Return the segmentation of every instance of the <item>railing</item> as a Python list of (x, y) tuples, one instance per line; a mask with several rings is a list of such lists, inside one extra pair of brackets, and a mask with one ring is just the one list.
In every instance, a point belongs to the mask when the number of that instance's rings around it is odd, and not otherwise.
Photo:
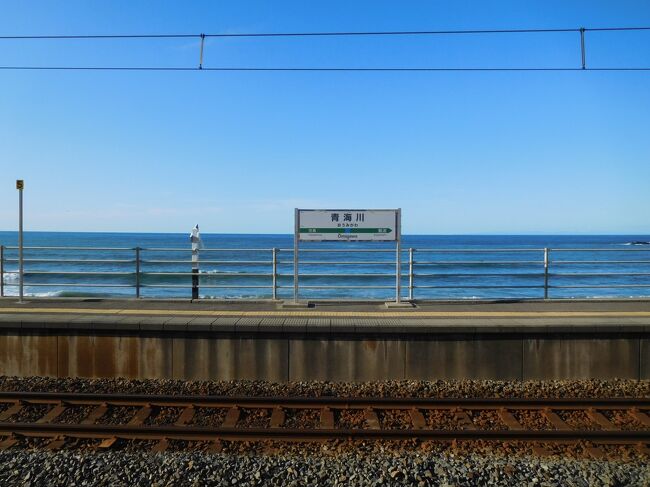
[[(313, 248), (300, 250), (299, 275), (301, 296), (313, 299), (340, 299), (351, 298), (386, 299), (394, 296), (397, 276), (409, 300), (468, 298), (468, 290), (479, 290), (491, 298), (543, 298), (566, 297), (570, 290), (597, 290), (602, 295), (636, 292), (639, 296), (650, 296), (650, 247), (624, 249), (594, 248), (404, 249), (398, 277), (395, 268), (395, 250), (383, 248)], [(59, 292), (72, 288), (77, 296), (93, 289), (106, 290), (112, 295), (137, 297), (183, 297), (184, 290), (191, 291), (191, 272), (190, 248), (25, 247), (24, 287), (33, 289), (44, 288)], [(205, 295), (215, 291), (218, 297), (236, 297), (225, 293), (245, 289), (255, 298), (288, 299), (293, 289), (293, 250), (280, 248), (223, 248), (201, 250), (199, 288)], [(0, 297), (19, 286), (14, 269), (18, 267), (17, 246), (0, 246)]]

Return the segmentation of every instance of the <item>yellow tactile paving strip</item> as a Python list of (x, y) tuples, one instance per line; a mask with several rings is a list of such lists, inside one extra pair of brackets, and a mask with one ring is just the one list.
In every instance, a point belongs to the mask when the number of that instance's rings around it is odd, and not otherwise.
[(298, 311), (280, 310), (258, 311), (202, 310), (137, 309), (103, 309), (81, 308), (0, 308), (0, 314), (18, 313), (25, 314), (57, 314), (134, 315), (197, 316), (222, 317), (234, 316), (243, 317), (328, 317), (332, 318), (341, 317), (376, 318), (593, 318), (616, 317), (650, 317), (650, 311), (530, 311), (410, 311), (402, 312), (396, 311), (376, 312), (332, 311)]

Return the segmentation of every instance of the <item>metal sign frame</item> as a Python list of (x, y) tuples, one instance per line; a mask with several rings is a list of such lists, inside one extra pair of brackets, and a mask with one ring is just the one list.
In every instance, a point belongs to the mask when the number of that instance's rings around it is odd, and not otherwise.
[[(395, 234), (396, 252), (395, 261), (396, 267), (395, 300), (396, 304), (401, 302), (401, 208), (393, 209), (349, 209), (345, 210), (337, 209), (307, 209), (295, 208), (294, 217), (294, 248), (293, 252), (294, 256), (293, 263), (294, 267), (293, 286), (293, 302), (298, 304), (299, 294), (299, 270), (300, 214), (301, 211), (320, 211), (343, 212), (386, 211), (395, 212)], [(343, 240), (343, 242), (348, 242), (351, 240)]]

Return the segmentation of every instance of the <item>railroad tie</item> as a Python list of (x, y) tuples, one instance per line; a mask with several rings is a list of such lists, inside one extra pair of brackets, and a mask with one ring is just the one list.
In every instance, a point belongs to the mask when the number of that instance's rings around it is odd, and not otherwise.
[(48, 450), (56, 450), (61, 448), (65, 444), (66, 438), (65, 436), (58, 436), (54, 438), (44, 447)]
[(642, 443), (637, 443), (636, 446), (637, 451), (647, 456), (650, 456), (650, 449), (646, 443), (644, 443), (640, 442)]
[(320, 416), (320, 420), (319, 429), (334, 429), (334, 414), (332, 410), (327, 407), (321, 409)]
[(174, 424), (176, 426), (184, 426), (190, 423), (194, 416), (195, 412), (195, 408), (191, 405), (183, 409), (182, 413), (180, 415), (177, 420)]
[(611, 430), (609, 431), (620, 429), (615, 425), (601, 413), (592, 408), (591, 408), (586, 411), (587, 416), (594, 422), (600, 426), (605, 430)]
[(218, 453), (222, 452), (223, 448), (223, 444), (221, 440), (217, 439), (217, 440), (212, 441), (209, 447), (208, 446), (208, 451), (214, 453)]
[(524, 428), (514, 416), (511, 412), (504, 408), (502, 408), (497, 411), (497, 413), (503, 423), (505, 423), (509, 430), (524, 430)]
[(467, 413), (467, 412), (459, 408), (453, 410), (454, 414), (454, 418), (459, 425), (461, 429), (466, 430), (476, 430), (477, 428)]
[(147, 404), (140, 408), (134, 416), (128, 423), (129, 425), (136, 426), (142, 425), (151, 414), (152, 410), (151, 405)]
[(15, 404), (1, 413), (0, 414), (0, 421), (4, 421), (16, 414), (22, 409), (23, 405), (21, 401), (18, 401), (14, 403)]
[(545, 446), (541, 445), (533, 445), (532, 448), (533, 453), (538, 456), (545, 457), (550, 456), (551, 454), (550, 450), (548, 450)]
[(270, 420), (270, 428), (279, 428), (283, 426), (285, 419), (285, 413), (282, 407), (277, 407), (273, 408)]
[(628, 412), (631, 417), (640, 423), (645, 426), (650, 426), (650, 417), (645, 413), (641, 411), (636, 408), (631, 408)]
[(0, 451), (8, 449), (15, 445), (19, 440), (12, 434), (10, 434), (10, 435), (0, 442)]
[(572, 429), (566, 422), (559, 417), (559, 415), (547, 408), (542, 411), (542, 415), (548, 420), (555, 429), (560, 430), (567, 431)]
[(592, 445), (588, 444), (584, 446), (584, 451), (589, 454), (592, 458), (596, 459), (600, 459), (604, 457), (605, 455), (604, 451), (602, 449)]
[(108, 409), (108, 405), (106, 403), (102, 403), (91, 411), (85, 419), (81, 421), (81, 424), (93, 424), (106, 413)]
[(151, 451), (157, 453), (163, 452), (168, 448), (169, 444), (169, 442), (167, 438), (163, 438), (155, 444), (152, 448)]
[(369, 429), (373, 429), (376, 430), (381, 429), (379, 419), (376, 413), (372, 408), (364, 409), (364, 415), (366, 423)]
[(234, 406), (229, 409), (221, 426), (221, 427), (226, 428), (234, 428), (239, 420), (241, 411), (239, 407)]
[(409, 410), (409, 413), (414, 430), (415, 429), (422, 429), (426, 427), (426, 422), (424, 417), (422, 413), (414, 408)]
[(49, 411), (41, 418), (35, 422), (41, 424), (44, 423), (49, 423), (58, 417), (65, 411), (66, 407), (61, 401), (56, 406)]
[(117, 437), (110, 437), (102, 440), (96, 447), (96, 449), (107, 449), (113, 446), (117, 441)]

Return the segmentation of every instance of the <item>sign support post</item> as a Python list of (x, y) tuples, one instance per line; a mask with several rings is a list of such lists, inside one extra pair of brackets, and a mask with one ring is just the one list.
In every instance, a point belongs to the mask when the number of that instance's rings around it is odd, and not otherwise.
[(24, 251), (23, 230), (23, 198), (24, 180), (16, 180), (16, 187), (19, 192), (19, 263), (19, 304), (24, 304), (24, 256), (23, 249)]
[(401, 208), (396, 210), (396, 297), (395, 302), (398, 306), (401, 301)]
[(294, 271), (293, 282), (293, 301), (294, 305), (298, 305), (299, 289), (298, 273), (299, 259), (299, 241), (300, 219), (299, 209), (295, 208), (294, 225), (295, 225), (294, 232), (294, 239), (293, 262)]

